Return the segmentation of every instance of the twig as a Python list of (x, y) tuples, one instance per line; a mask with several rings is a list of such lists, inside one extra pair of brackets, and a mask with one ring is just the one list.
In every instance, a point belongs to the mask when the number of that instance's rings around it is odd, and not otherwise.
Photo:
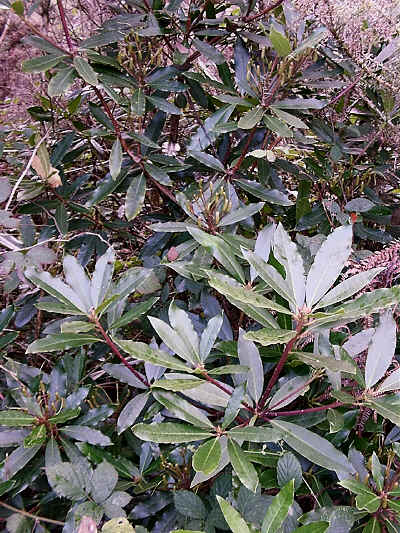
[(251, 22), (267, 14), (271, 11), (280, 6), (283, 2), (283, 0), (277, 0), (276, 2), (265, 9), (261, 12), (257, 14), (250, 17), (245, 16), (244, 21), (247, 22)]
[(2, 33), (0, 37), (0, 47), (4, 40), (10, 25), (11, 19), (11, 11), (8, 15), (6, 22), (3, 29)]
[(18, 188), (28, 171), (39, 148), (42, 143), (47, 137), (49, 133), (49, 130), (40, 140), (34, 149), (29, 160), (27, 165), (15, 184), (12, 190), (9, 198), (5, 207), (6, 212), (8, 210), (15, 194)]
[(57, 525), (64, 526), (66, 522), (63, 522), (56, 520), (36, 515), (33, 514), (23, 510), (17, 508), (5, 503), (0, 501), (0, 506), (1, 506), (11, 511), (15, 512), (33, 519), (33, 520), (41, 522), (45, 522)]
[(67, 25), (64, 8), (62, 4), (62, 0), (57, 0), (58, 9), (59, 11), (63, 29), (65, 37), (66, 37), (67, 44), (70, 51), (71, 52), (73, 51), (73, 47), (69, 30)]
[(263, 413), (262, 418), (266, 417), (268, 420), (272, 417), (276, 418), (282, 416), (296, 416), (314, 412), (318, 412), (343, 406), (344, 404), (338, 401), (327, 405), (316, 407), (297, 410), (285, 411), (269, 412)]

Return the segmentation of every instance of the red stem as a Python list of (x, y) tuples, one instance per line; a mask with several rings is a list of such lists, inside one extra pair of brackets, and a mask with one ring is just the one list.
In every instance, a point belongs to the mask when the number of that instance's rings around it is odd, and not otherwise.
[(265, 9), (261, 12), (257, 14), (250, 17), (245, 16), (244, 21), (246, 22), (250, 22), (259, 18), (260, 18), (276, 8), (276, 7), (280, 6), (283, 2), (283, 0), (277, 0), (276, 2)]
[(57, 0), (58, 9), (59, 11), (63, 29), (69, 50), (72, 51), (73, 49), (72, 41), (70, 35), (68, 28), (64, 9), (62, 4), (62, 0)]
[(309, 413), (322, 411), (335, 408), (340, 407), (344, 405), (343, 403), (338, 401), (327, 405), (311, 408), (297, 410), (285, 411), (281, 411), (273, 412), (267, 411), (263, 414), (263, 418), (269, 418), (267, 419), (274, 418), (282, 416), (294, 416), (301, 415)]
[(147, 387), (150, 387), (150, 385), (146, 378), (144, 377), (135, 369), (130, 364), (121, 353), (117, 347), (112, 341), (102, 326), (98, 318), (96, 318), (95, 323), (98, 330), (99, 330), (105, 341), (112, 351), (130, 371), (132, 373)]

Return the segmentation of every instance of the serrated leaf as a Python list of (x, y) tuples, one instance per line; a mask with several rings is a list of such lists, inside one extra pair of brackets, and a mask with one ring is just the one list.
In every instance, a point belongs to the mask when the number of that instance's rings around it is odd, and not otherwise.
[(315, 354), (308, 352), (304, 352), (294, 351), (289, 353), (301, 361), (315, 368), (324, 368), (329, 371), (334, 372), (345, 372), (351, 374), (356, 374), (356, 369), (355, 364), (352, 364), (352, 362), (343, 360), (338, 360), (332, 357), (323, 356), (319, 354)]
[(145, 424), (138, 424), (134, 426), (132, 430), (135, 435), (139, 438), (146, 441), (161, 443), (183, 443), (206, 439), (213, 436), (211, 432), (185, 424), (173, 423), (165, 422), (167, 423)]
[(206, 508), (204, 504), (199, 496), (193, 492), (186, 490), (182, 490), (174, 492), (174, 501), (175, 507), (180, 514), (186, 517), (189, 517), (193, 519), (204, 520), (207, 514)]
[(277, 189), (269, 189), (257, 181), (253, 181), (244, 179), (236, 179), (235, 181), (242, 189), (256, 197), (269, 203), (285, 206), (290, 206), (294, 204), (288, 197), (285, 193)]
[(301, 464), (292, 452), (287, 452), (278, 459), (277, 468), (277, 480), (280, 487), (282, 487), (292, 480), (294, 481), (294, 488), (299, 488), (303, 481)]
[(256, 492), (259, 482), (257, 473), (254, 467), (248, 460), (238, 444), (229, 438), (228, 445), (227, 444), (229, 456), (232, 466), (240, 480), (243, 485), (247, 488), (253, 492)]
[(293, 504), (294, 498), (294, 479), (288, 482), (274, 498), (268, 509), (263, 521), (261, 529), (261, 533), (274, 533), (278, 531), (289, 512), (289, 507)]
[(250, 529), (248, 527), (246, 523), (237, 510), (232, 507), (225, 499), (218, 495), (216, 497), (222, 512), (228, 525), (233, 533), (250, 533)]
[(118, 480), (118, 474), (114, 467), (109, 464), (106, 460), (103, 460), (94, 471), (91, 481), (92, 488), (91, 491), (91, 496), (97, 504), (102, 504), (111, 495), (114, 490)]
[(110, 173), (113, 179), (116, 180), (120, 174), (122, 165), (122, 158), (123, 156), (122, 147), (119, 139), (117, 138), (114, 142), (111, 150), (109, 162), (109, 167)]
[(199, 446), (196, 451), (193, 457), (192, 463), (193, 467), (196, 472), (202, 472), (207, 475), (215, 471), (218, 466), (221, 459), (221, 455), (222, 453), (219, 438), (215, 438), (210, 440)]
[(398, 369), (392, 372), (391, 373), (379, 386), (377, 390), (381, 393), (385, 392), (394, 391), (400, 390), (400, 368), (398, 368)]
[(59, 496), (68, 498), (72, 500), (79, 500), (86, 497), (86, 493), (85, 491), (86, 485), (84, 474), (80, 470), (79, 465), (75, 466), (70, 463), (63, 462), (46, 468), (47, 479), (50, 485), (57, 495)]
[(386, 395), (382, 397), (372, 398), (368, 399), (368, 405), (382, 416), (397, 425), (400, 426), (400, 394), (394, 394), (390, 395)]
[(28, 462), (34, 457), (41, 448), (41, 444), (27, 448), (21, 446), (17, 448), (10, 454), (6, 458), (3, 465), (2, 474), (2, 481), (8, 481), (16, 474), (25, 467)]
[(209, 59), (214, 63), (218, 65), (225, 63), (226, 59), (222, 53), (213, 46), (209, 44), (205, 41), (203, 41), (195, 37), (192, 42), (192, 43), (197, 50), (203, 55)]

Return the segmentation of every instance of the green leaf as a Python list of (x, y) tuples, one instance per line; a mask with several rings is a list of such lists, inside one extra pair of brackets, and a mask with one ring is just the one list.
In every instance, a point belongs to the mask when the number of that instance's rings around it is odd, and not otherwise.
[(250, 529), (248, 527), (246, 523), (237, 510), (232, 507), (225, 499), (218, 495), (216, 497), (219, 505), (227, 523), (233, 533), (250, 533)]
[(112, 444), (112, 442), (109, 437), (105, 435), (98, 430), (84, 426), (76, 425), (71, 426), (65, 426), (59, 429), (62, 433), (72, 439), (74, 439), (82, 442), (86, 442), (90, 444), (102, 446), (108, 446)]
[(203, 41), (195, 37), (192, 42), (193, 46), (203, 55), (209, 59), (218, 66), (226, 62), (226, 59), (222, 53), (218, 51), (215, 47), (209, 44), (205, 41)]
[(26, 448), (29, 448), (34, 446), (41, 445), (45, 443), (47, 439), (47, 435), (46, 426), (42, 424), (34, 428), (32, 431), (24, 440), (23, 446)]
[(113, 323), (110, 327), (110, 329), (117, 329), (125, 326), (129, 324), (134, 320), (144, 314), (153, 307), (155, 303), (159, 300), (159, 297), (153, 297), (148, 300), (134, 304), (131, 309)]
[(374, 513), (378, 510), (381, 505), (381, 497), (378, 495), (373, 493), (371, 494), (361, 494), (357, 495), (356, 500), (356, 505), (357, 509), (361, 510), (365, 509), (370, 513)]
[(238, 354), (241, 365), (247, 366), (249, 369), (247, 373), (246, 388), (252, 399), (257, 403), (262, 395), (264, 380), (264, 373), (263, 366), (258, 349), (254, 343), (247, 339), (243, 334), (243, 330), (239, 329), (239, 336), (237, 345), (238, 349)]
[(279, 32), (272, 26), (269, 34), (269, 38), (271, 42), (273, 47), (277, 53), (280, 57), (284, 57), (288, 56), (291, 52), (291, 47), (290, 42), (285, 35)]
[(275, 429), (270, 427), (256, 426), (250, 426), (242, 427), (238, 426), (228, 431), (228, 436), (239, 441), (247, 441), (260, 443), (273, 442), (278, 442), (282, 437), (280, 432)]
[(375, 517), (371, 517), (370, 519), (364, 527), (362, 531), (362, 533), (381, 533), (381, 526), (379, 521)]
[(17, 0), (10, 4), (15, 13), (19, 16), (23, 16), (24, 14), (24, 2), (21, 0)]
[(48, 419), (49, 422), (57, 424), (65, 423), (67, 421), (75, 418), (79, 415), (81, 410), (79, 406), (75, 408), (67, 408), (62, 410), (56, 415)]
[(236, 259), (229, 245), (225, 241), (218, 237), (207, 233), (195, 227), (188, 226), (187, 229), (194, 239), (212, 253), (216, 260), (220, 262), (228, 272), (243, 283), (245, 282), (244, 272), (241, 266)]
[(0, 426), (17, 427), (31, 426), (36, 418), (20, 410), (12, 409), (13, 410), (0, 411)]
[(344, 300), (358, 293), (374, 279), (384, 268), (382, 267), (377, 267), (357, 274), (345, 280), (329, 291), (318, 303), (314, 308), (314, 310), (331, 305)]
[(98, 342), (102, 340), (94, 336), (70, 333), (61, 333), (50, 335), (44, 338), (36, 340), (27, 347), (26, 353), (36, 353), (45, 352), (60, 351)]
[(68, 56), (63, 55), (59, 55), (49, 54), (50, 55), (41, 56), (37, 57), (27, 60), (22, 63), (22, 71), (27, 73), (38, 72), (45, 72), (54, 67)]
[(238, 444), (234, 440), (229, 439), (227, 444), (229, 456), (232, 466), (240, 480), (243, 485), (247, 488), (253, 492), (256, 492), (259, 482), (257, 473), (254, 467), (248, 460)]
[(199, 446), (195, 453), (193, 457), (192, 463), (193, 467), (196, 472), (202, 472), (207, 475), (211, 474), (215, 471), (218, 466), (220, 462), (222, 453), (219, 438), (215, 438), (207, 441), (203, 444)]
[(111, 247), (97, 260), (95, 269), (90, 286), (91, 298), (94, 308), (97, 310), (102, 303), (103, 303), (110, 288), (114, 269), (115, 256), (114, 251)]
[(117, 138), (114, 143), (111, 150), (109, 162), (109, 167), (110, 173), (113, 179), (116, 180), (120, 174), (122, 165), (122, 158), (123, 156), (122, 147), (119, 139)]
[(50, 97), (54, 97), (63, 95), (69, 88), (72, 84), (76, 75), (75, 68), (69, 67), (59, 71), (56, 75), (52, 77), (48, 85), (47, 91)]
[(182, 111), (178, 107), (166, 100), (161, 98), (152, 96), (147, 96), (146, 94), (146, 99), (154, 106), (158, 109), (165, 112), (165, 113), (172, 114), (181, 115)]
[(323, 297), (336, 280), (341, 272), (351, 253), (352, 239), (352, 225), (347, 225), (335, 229), (322, 244), (316, 255), (307, 277), (306, 290), (306, 295), (307, 307), (312, 308)]
[(285, 206), (292, 206), (293, 202), (289, 199), (287, 195), (281, 191), (276, 189), (269, 189), (265, 187), (265, 186), (258, 182), (244, 179), (236, 179), (235, 181), (239, 186), (242, 189), (248, 192), (257, 198), (273, 204)]
[(130, 340), (114, 339), (114, 341), (117, 345), (136, 359), (141, 360), (160, 366), (176, 370), (187, 372), (194, 372), (187, 365), (176, 358), (161, 350), (152, 349), (146, 343), (132, 341)]
[(95, 72), (93, 68), (86, 60), (78, 56), (74, 56), (73, 63), (75, 68), (79, 75), (84, 81), (90, 85), (97, 86), (99, 82), (97, 73)]
[(330, 526), (329, 522), (323, 521), (319, 521), (317, 522), (313, 522), (300, 527), (294, 530), (293, 529), (293, 533), (323, 533), (328, 530), (329, 526)]
[(117, 422), (117, 428), (118, 434), (120, 434), (133, 425), (145, 406), (149, 397), (149, 392), (139, 394), (135, 395), (125, 406), (120, 413)]
[(282, 487), (292, 480), (294, 481), (294, 488), (299, 488), (303, 481), (301, 464), (292, 452), (286, 452), (278, 459), (277, 468), (277, 480), (280, 487)]
[(101, 530), (102, 533), (135, 533), (135, 529), (133, 527), (129, 522), (127, 518), (122, 516), (120, 517), (114, 518), (106, 522), (103, 526)]
[(142, 116), (145, 114), (146, 100), (144, 92), (145, 91), (141, 88), (137, 88), (133, 93), (131, 99), (131, 110), (133, 114), (138, 116)]
[(217, 337), (221, 329), (223, 322), (223, 314), (218, 314), (209, 320), (206, 327), (203, 332), (200, 339), (199, 352), (201, 361), (205, 362), (211, 351), (213, 347)]
[(199, 351), (199, 339), (192, 322), (188, 314), (177, 306), (173, 301), (169, 308), (169, 320), (176, 333), (179, 337), (184, 346), (185, 355), (186, 355), (185, 359), (187, 359), (195, 364), (201, 362)]
[(204, 504), (199, 496), (190, 491), (186, 490), (181, 490), (174, 493), (174, 504), (177, 511), (184, 516), (194, 519), (200, 520), (204, 520), (207, 515), (207, 511)]
[(296, 331), (270, 328), (263, 328), (256, 331), (252, 331), (245, 334), (244, 337), (245, 339), (253, 341), (258, 342), (264, 346), (269, 346), (269, 345), (286, 343), (296, 336)]
[(208, 153), (194, 150), (190, 150), (187, 155), (189, 155), (204, 165), (217, 171), (225, 172), (225, 169), (223, 165), (220, 160)]
[(168, 423), (142, 424), (138, 424), (133, 427), (132, 430), (135, 435), (142, 440), (159, 443), (183, 443), (206, 439), (213, 436), (209, 431), (185, 424), (173, 423)]
[(392, 372), (391, 373), (379, 386), (377, 390), (381, 393), (386, 392), (399, 390), (400, 388), (400, 368), (398, 368), (398, 369)]
[(10, 454), (6, 458), (3, 465), (2, 474), (2, 481), (8, 481), (16, 474), (25, 467), (28, 462), (34, 457), (41, 448), (41, 444), (27, 448), (21, 446), (17, 448)]
[(274, 267), (270, 265), (255, 253), (249, 250), (242, 249), (243, 256), (254, 269), (258, 276), (282, 297), (294, 305), (297, 304), (296, 303), (286, 281)]
[(376, 384), (384, 375), (392, 362), (396, 347), (396, 336), (397, 332), (396, 323), (390, 310), (388, 310), (380, 316), (380, 321), (369, 344), (367, 358), (365, 368), (365, 377), (366, 387), (370, 388)]
[[(274, 108), (273, 111), (277, 116), (279, 118), (291, 126), (295, 128), (308, 129), (308, 126), (301, 119), (294, 115), (288, 113), (277, 108)], [(300, 180), (306, 183), (311, 184), (311, 181)]]
[[(292, 315), (290, 311), (279, 304), (262, 296), (262, 295), (242, 286), (232, 279), (226, 276), (217, 275), (210, 272), (208, 273), (210, 286), (212, 287), (225, 296), (246, 304), (268, 309), (272, 309), (282, 313)], [(252, 338), (247, 339), (252, 341)], [(250, 332), (245, 336), (249, 335)]]
[(274, 116), (269, 115), (264, 115), (263, 121), (267, 128), (281, 137), (286, 138), (293, 137), (293, 133), (291, 129), (287, 125), (287, 124)]
[(86, 486), (86, 482), (85, 477), (79, 466), (64, 462), (46, 468), (47, 479), (52, 488), (58, 496), (65, 497), (76, 501), (85, 498), (86, 494), (85, 490)]
[(305, 428), (292, 423), (274, 419), (270, 421), (271, 425), (281, 431), (282, 439), (292, 448), (298, 453), (308, 459), (313, 463), (338, 473), (353, 474), (355, 469), (344, 454), (338, 450), (327, 440), (312, 432)]
[(393, 394), (391, 395), (386, 395), (382, 397), (372, 398), (368, 398), (368, 405), (382, 416), (400, 427), (400, 394)]
[(294, 479), (288, 482), (274, 498), (267, 511), (262, 524), (261, 533), (274, 533), (278, 531), (288, 514), (290, 508), (294, 500)]
[(110, 497), (116, 486), (118, 479), (118, 474), (114, 467), (110, 465), (107, 461), (103, 460), (103, 462), (99, 465), (98, 465), (93, 474), (91, 481), (92, 488), (91, 491), (91, 496), (97, 504), (102, 504), (106, 499)]
[(205, 382), (197, 378), (192, 378), (188, 379), (163, 379), (157, 380), (152, 383), (152, 388), (160, 388), (164, 390), (174, 391), (177, 392), (185, 390), (192, 389), (203, 384)]
[(142, 209), (144, 202), (146, 190), (146, 180), (143, 173), (138, 176), (133, 177), (127, 192), (125, 203), (125, 212), (126, 218), (130, 221), (134, 219), (138, 215)]
[(308, 352), (304, 352), (294, 351), (289, 354), (314, 368), (324, 368), (329, 371), (334, 372), (345, 372), (351, 374), (356, 374), (356, 365), (349, 361), (336, 360), (335, 358), (331, 357), (323, 356), (319, 354), (315, 354)]
[(242, 129), (251, 129), (255, 127), (262, 119), (265, 112), (264, 108), (261, 106), (256, 106), (248, 111), (243, 115), (241, 117), (238, 123), (238, 127)]
[(329, 409), (327, 412), (327, 419), (329, 423), (330, 429), (330, 433), (335, 433), (343, 429), (345, 421), (342, 413), (336, 409)]
[(215, 429), (212, 423), (208, 418), (199, 408), (193, 405), (183, 398), (170, 392), (160, 391), (154, 391), (153, 394), (154, 398), (172, 413), (176, 417), (195, 426)]
[(235, 224), (252, 216), (260, 211), (264, 206), (264, 202), (258, 202), (260, 203), (255, 203), (247, 205), (248, 206), (241, 207), (232, 211), (223, 217), (218, 224), (218, 227), (222, 227), (230, 225)]
[(296, 376), (284, 382), (282, 386), (277, 390), (270, 400), (268, 407), (272, 410), (280, 409), (287, 405), (291, 403), (298, 397), (308, 391), (309, 387), (308, 385), (309, 377), (307, 376)]
[(158, 144), (153, 141), (148, 137), (146, 135), (130, 132), (129, 135), (131, 137), (140, 143), (141, 145), (146, 146), (152, 148), (160, 149), (161, 148)]
[(83, 321), (66, 321), (61, 324), (61, 332), (62, 334), (67, 333), (78, 333), (87, 332), (92, 330), (95, 329), (95, 325), (91, 323)]
[(152, 164), (148, 163), (144, 163), (144, 168), (145, 170), (150, 176), (163, 185), (167, 186), (171, 186), (172, 182), (168, 174), (164, 169)]

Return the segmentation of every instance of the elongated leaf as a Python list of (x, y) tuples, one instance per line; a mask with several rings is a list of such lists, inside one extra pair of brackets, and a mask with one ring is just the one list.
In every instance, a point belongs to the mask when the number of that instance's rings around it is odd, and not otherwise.
[(75, 78), (76, 73), (74, 68), (69, 67), (59, 71), (56, 75), (52, 77), (48, 85), (48, 93), (50, 97), (60, 96), (66, 92), (72, 84)]
[[(40, 272), (33, 269), (27, 269), (24, 274), (30, 281), (61, 302), (70, 309), (76, 309), (76, 313), (79, 314), (86, 313), (86, 307), (77, 294), (59, 278), (53, 277), (47, 272)], [(74, 315), (74, 312), (70, 313)]]
[(110, 327), (110, 329), (117, 329), (129, 324), (143, 314), (144, 314), (153, 307), (153, 305), (160, 299), (157, 297), (153, 297), (148, 300), (134, 304), (130, 310), (126, 312), (123, 316), (115, 321)]
[(350, 255), (352, 243), (352, 225), (347, 225), (335, 229), (322, 244), (316, 255), (307, 277), (306, 292), (306, 299), (308, 307), (312, 308), (322, 298), (338, 277)]
[(171, 186), (173, 184), (166, 170), (156, 165), (148, 163), (144, 163), (144, 167), (145, 171), (157, 181), (163, 185), (167, 186)]
[(178, 107), (166, 100), (158, 97), (148, 96), (146, 96), (146, 99), (153, 105), (158, 109), (165, 112), (164, 113), (181, 115), (183, 113), (182, 112)]
[(198, 427), (214, 428), (213, 424), (203, 412), (198, 408), (189, 403), (187, 400), (171, 392), (163, 391), (154, 391), (153, 394), (154, 398), (167, 408), (170, 412), (178, 418)]
[(132, 113), (139, 116), (143, 116), (145, 112), (146, 102), (146, 100), (144, 92), (142, 88), (139, 88), (133, 92), (131, 100), (131, 109)]
[(334, 372), (344, 372), (352, 374), (355, 374), (356, 372), (355, 364), (345, 360), (344, 361), (335, 359), (335, 358), (307, 352), (302, 352), (294, 351), (290, 354), (298, 359), (311, 366), (314, 368), (324, 368), (329, 371)]
[(274, 290), (281, 296), (294, 305), (297, 304), (296, 303), (286, 281), (275, 268), (268, 264), (255, 253), (249, 250), (243, 250), (242, 251), (244, 257), (250, 264), (254, 272), (255, 272)]
[(278, 31), (272, 26), (269, 36), (271, 42), (273, 47), (280, 57), (285, 57), (289, 55), (291, 51), (291, 47), (290, 42), (286, 36)]
[(294, 498), (294, 480), (290, 480), (274, 498), (268, 509), (262, 524), (261, 533), (274, 533), (279, 530), (289, 511), (290, 506), (293, 504)]
[(305, 283), (305, 274), (303, 260), (298, 250), (296, 245), (290, 238), (290, 237), (281, 224), (279, 224), (274, 235), (274, 254), (282, 265), (284, 266), (286, 273), (286, 282), (292, 296), (292, 298), (296, 303), (296, 307), (300, 309), (304, 305), (305, 292), (306, 288)]
[(231, 303), (240, 309), (248, 316), (252, 318), (257, 322), (263, 326), (275, 328), (279, 329), (279, 324), (272, 315), (272, 314), (265, 309), (257, 307), (253, 305), (247, 304), (231, 298)]
[(395, 391), (400, 390), (400, 368), (398, 368), (398, 369), (394, 371), (379, 385), (378, 390), (380, 392), (384, 392)]
[(273, 204), (285, 206), (290, 206), (294, 203), (289, 199), (287, 195), (281, 191), (276, 189), (269, 189), (265, 187), (265, 186), (258, 182), (244, 179), (236, 179), (235, 181), (239, 186), (239, 187), (248, 192), (257, 198)]
[(251, 129), (255, 127), (261, 120), (265, 112), (264, 108), (261, 106), (256, 106), (245, 113), (240, 119), (238, 123), (239, 128), (244, 129)]
[(146, 190), (146, 180), (143, 173), (138, 176), (133, 177), (127, 192), (125, 203), (125, 212), (126, 218), (130, 221), (134, 219), (138, 215), (142, 209), (144, 202)]
[(242, 384), (235, 388), (229, 400), (225, 410), (224, 417), (222, 423), (222, 428), (224, 429), (230, 425), (235, 419), (240, 410), (244, 396), (245, 391), (244, 384)]
[(400, 426), (400, 394), (391, 394), (376, 398), (372, 398), (368, 400), (368, 405), (382, 416), (392, 422), (398, 426)]
[(264, 379), (264, 373), (263, 366), (259, 352), (255, 344), (249, 340), (246, 339), (243, 334), (243, 330), (240, 329), (238, 341), (238, 354), (241, 365), (247, 366), (249, 369), (247, 376), (247, 391), (256, 404), (262, 395)]
[(110, 173), (113, 179), (116, 180), (120, 174), (122, 165), (122, 158), (123, 156), (122, 147), (119, 139), (117, 138), (114, 142), (111, 150), (109, 162), (109, 167)]
[(213, 347), (217, 337), (221, 329), (223, 322), (223, 315), (219, 314), (209, 320), (208, 323), (201, 336), (199, 348), (199, 352), (201, 361), (205, 362), (211, 351)]
[(192, 41), (194, 46), (198, 51), (217, 65), (221, 65), (221, 64), (225, 63), (226, 59), (222, 53), (218, 51), (215, 47), (209, 44), (205, 41), (196, 38)]
[(199, 339), (192, 322), (188, 314), (177, 306), (173, 301), (169, 308), (169, 318), (171, 325), (185, 346), (185, 352), (187, 355), (189, 361), (196, 362), (200, 362), (201, 361), (199, 353)]
[(13, 410), (0, 411), (0, 426), (16, 427), (31, 426), (35, 419), (36, 418), (20, 410), (12, 409)]
[(218, 495), (216, 497), (219, 505), (227, 523), (233, 533), (251, 533), (246, 523), (237, 510), (232, 507), (225, 499)]
[(64, 274), (67, 282), (83, 303), (88, 314), (94, 307), (91, 295), (91, 286), (90, 281), (83, 268), (77, 259), (77, 258), (71, 255), (65, 255), (63, 262)]
[(197, 359), (192, 352), (178, 333), (165, 322), (155, 317), (149, 317), (148, 318), (151, 324), (157, 333), (163, 341), (172, 351), (178, 355), (183, 359), (189, 363), (193, 365), (197, 365)]
[(270, 400), (269, 407), (271, 410), (280, 409), (294, 401), (298, 397), (306, 392), (309, 388), (307, 382), (309, 378), (305, 376), (296, 376), (283, 384), (277, 391)]
[(355, 275), (345, 280), (329, 291), (318, 303), (314, 308), (314, 310), (342, 301), (359, 292), (373, 280), (384, 268), (382, 267), (378, 267)]
[(262, 443), (271, 442), (278, 442), (282, 437), (281, 432), (271, 427), (257, 426), (250, 426), (242, 427), (238, 426), (229, 430), (228, 435), (232, 438), (238, 441), (246, 441)]
[(108, 446), (112, 444), (112, 442), (110, 438), (102, 433), (100, 431), (86, 426), (75, 425), (73, 426), (65, 426), (59, 429), (62, 433), (70, 438), (83, 442), (86, 442), (90, 444), (102, 446)]
[(189, 151), (189, 155), (197, 160), (204, 165), (215, 170), (225, 172), (224, 167), (220, 160), (208, 153), (194, 150)]
[[(243, 303), (257, 307), (268, 309), (272, 309), (282, 313), (291, 315), (291, 312), (287, 309), (273, 301), (266, 298), (260, 294), (253, 291), (242, 286), (229, 277), (215, 274), (209, 273), (209, 285), (222, 294), (228, 297)], [(254, 340), (250, 338), (247, 340)]]
[(38, 445), (27, 448), (21, 446), (17, 448), (5, 459), (2, 471), (2, 480), (7, 481), (11, 479), (14, 475), (24, 468), (27, 463), (37, 454), (41, 447), (41, 445)]
[(96, 86), (99, 82), (97, 73), (95, 72), (93, 68), (86, 60), (79, 56), (75, 56), (73, 60), (74, 66), (80, 77), (90, 85)]
[(91, 283), (91, 300), (95, 309), (102, 303), (110, 287), (111, 282), (114, 269), (115, 254), (112, 248), (110, 248), (97, 260)]
[(145, 406), (149, 396), (147, 392), (138, 394), (128, 402), (122, 410), (118, 418), (117, 423), (117, 428), (118, 434), (120, 434), (135, 423), (136, 420)]
[(132, 428), (134, 433), (138, 438), (147, 441), (161, 443), (183, 443), (206, 439), (212, 436), (212, 433), (203, 429), (198, 428), (186, 424), (172, 423), (168, 423), (145, 424), (138, 424)]
[(397, 332), (396, 323), (391, 312), (387, 311), (381, 315), (379, 324), (369, 344), (368, 352), (365, 369), (365, 377), (366, 385), (369, 389), (378, 382), (385, 374), (393, 359), (396, 346), (396, 334)]
[(219, 438), (215, 438), (210, 440), (199, 446), (194, 455), (192, 463), (193, 467), (196, 472), (202, 472), (207, 475), (211, 474), (215, 471), (218, 466), (221, 459), (221, 455), (222, 453)]
[(36, 340), (27, 347), (26, 353), (37, 353), (44, 352), (61, 351), (76, 347), (83, 346), (87, 344), (92, 344), (96, 342), (102, 342), (102, 340), (92, 335), (68, 333), (62, 333), (58, 334), (53, 334), (41, 339)]
[(228, 443), (228, 450), (229, 456), (232, 466), (243, 485), (247, 488), (253, 492), (256, 492), (257, 488), (259, 482), (257, 473), (254, 467), (248, 460), (238, 444), (229, 438)]
[(244, 207), (241, 207), (229, 213), (222, 218), (219, 223), (217, 227), (222, 227), (237, 223), (255, 214), (261, 210), (264, 206), (264, 202), (258, 202), (260, 203), (250, 204)]
[(158, 388), (171, 391), (177, 392), (195, 388), (201, 385), (205, 382), (198, 378), (193, 377), (188, 379), (160, 379), (153, 382), (152, 388)]
[(227, 243), (220, 238), (206, 233), (200, 229), (189, 226), (187, 228), (194, 239), (212, 253), (216, 260), (220, 262), (225, 267), (227, 271), (235, 276), (239, 280), (244, 283), (245, 279), (242, 267), (241, 267)]
[(269, 345), (285, 343), (289, 341), (296, 336), (296, 332), (292, 330), (288, 330), (269, 328), (263, 328), (256, 331), (252, 331), (245, 334), (244, 337), (245, 339), (253, 341), (258, 342), (264, 346), (269, 346)]
[(22, 71), (27, 73), (38, 72), (44, 72), (54, 67), (68, 56), (63, 55), (49, 54), (50, 55), (41, 56), (37, 57), (27, 60), (22, 63)]
[(114, 339), (114, 341), (117, 345), (136, 359), (141, 360), (160, 366), (176, 370), (187, 372), (191, 372), (192, 370), (182, 362), (162, 350), (156, 350), (151, 348), (145, 343), (119, 339)]
[(276, 420), (270, 420), (271, 425), (281, 431), (283, 440), (292, 448), (301, 455), (318, 465), (339, 473), (354, 474), (354, 468), (343, 453), (336, 449), (330, 442), (305, 428), (286, 421)]

